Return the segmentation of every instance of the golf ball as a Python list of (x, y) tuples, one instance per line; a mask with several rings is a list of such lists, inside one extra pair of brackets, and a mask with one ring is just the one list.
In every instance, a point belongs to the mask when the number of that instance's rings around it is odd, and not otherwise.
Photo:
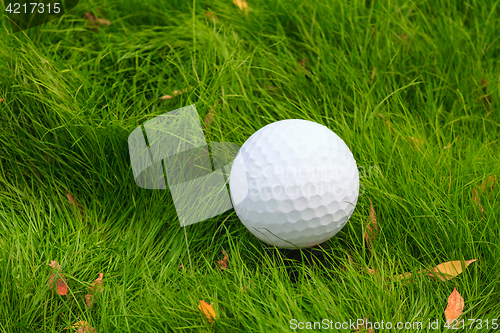
[(260, 240), (280, 248), (304, 248), (314, 246), (328, 240), (340, 231), (352, 214), (358, 199), (359, 187), (359, 177), (356, 162), (350, 150), (341, 138), (325, 126), (314, 122), (297, 119), (291, 119), (272, 123), (255, 132), (241, 147), (232, 165), (229, 182), (231, 199), (237, 215), (243, 224)]

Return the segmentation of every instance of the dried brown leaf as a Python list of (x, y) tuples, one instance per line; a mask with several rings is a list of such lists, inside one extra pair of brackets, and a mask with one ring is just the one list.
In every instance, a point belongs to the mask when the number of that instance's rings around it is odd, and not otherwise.
[(200, 300), (198, 307), (199, 309), (207, 318), (209, 322), (209, 323), (213, 324), (214, 323), (216, 318), (214, 309), (213, 308), (213, 303), (211, 304), (209, 304), (202, 300)]
[(51, 290), (54, 286), (54, 281), (57, 273), (58, 278), (55, 282), (56, 290), (61, 296), (67, 295), (68, 289), (66, 280), (60, 269), (60, 264), (56, 262), (58, 261), (52, 260), (49, 265), (51, 267), (57, 271), (52, 273), (49, 279), (49, 287)]
[(55, 269), (60, 269), (60, 264), (58, 263), (56, 262), (58, 261), (52, 260), (49, 265), (51, 267)]
[(371, 82), (373, 83), (374, 80), (376, 75), (376, 68), (373, 68), (370, 78)]
[(223, 270), (227, 268), (228, 266), (228, 258), (227, 251), (226, 253), (223, 249), (222, 251), (224, 255), (223, 259), (218, 261), (217, 262), (221, 270)]
[(103, 273), (99, 273), (99, 275), (97, 279), (93, 282), (92, 286), (89, 287), (91, 291), (92, 290), (98, 292), (102, 292), (104, 289), (103, 280), (102, 282), (103, 277)]
[(112, 23), (108, 20), (100, 18), (96, 18), (95, 15), (94, 15), (90, 13), (85, 13), (85, 16), (91, 26), (98, 27), (96, 26), (102, 25), (106, 26), (111, 24)]
[(98, 277), (92, 284), (89, 288), (90, 292), (89, 293), (85, 295), (85, 301), (86, 305), (90, 308), (95, 298), (94, 294), (102, 292), (104, 289), (103, 280), (102, 282), (103, 277), (103, 273), (99, 273)]
[[(447, 322), (448, 325), (451, 325), (453, 322), (453, 320), (458, 320), (458, 319), (463, 312), (464, 304), (464, 300), (460, 294), (458, 292), (455, 287), (453, 291), (450, 295), (448, 299), (448, 303), (446, 308), (445, 311), (445, 315)], [(458, 325), (458, 322), (456, 322), (455, 325)]]
[(86, 294), (85, 297), (85, 302), (87, 307), (90, 308), (93, 303), (94, 299), (94, 298), (93, 294)]
[(68, 290), (67, 283), (66, 279), (63, 276), (56, 281), (56, 288), (58, 293), (62, 296), (67, 295)]

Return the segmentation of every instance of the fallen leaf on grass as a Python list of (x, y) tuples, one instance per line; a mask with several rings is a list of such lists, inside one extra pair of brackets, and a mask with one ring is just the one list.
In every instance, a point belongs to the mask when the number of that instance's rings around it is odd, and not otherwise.
[(217, 261), (217, 263), (219, 266), (222, 271), (228, 267), (228, 258), (227, 251), (226, 253), (223, 249), (222, 251), (224, 255), (224, 256), (222, 260)]
[[(431, 277), (440, 279), (441, 281), (445, 281), (450, 280), (462, 273), (464, 269), (468, 267), (471, 263), (477, 261), (477, 259), (465, 261), (465, 267), (462, 267), (461, 261), (452, 261), (443, 263), (438, 265), (430, 270), (419, 271), (418, 273), (423, 273)], [(412, 273), (406, 273), (398, 275), (397, 279), (403, 279), (407, 278), (412, 277)]]
[[(447, 325), (452, 325), (453, 321), (458, 319), (463, 312), (464, 304), (464, 300), (458, 292), (455, 287), (453, 291), (450, 295), (448, 299), (448, 303), (446, 308), (445, 311), (445, 316), (447, 321)], [(457, 321), (453, 327), (454, 328), (458, 325)]]
[(79, 321), (72, 325), (70, 329), (78, 329), (74, 332), (79, 333), (95, 333), (95, 329), (90, 326), (86, 321)]
[(89, 13), (85, 13), (85, 16), (88, 21), (90, 26), (91, 26), (94, 31), (97, 31), (99, 26), (107, 26), (111, 24), (112, 23), (108, 20), (100, 18), (96, 18), (93, 14)]
[[(184, 88), (182, 91), (178, 90), (176, 90), (171, 94), (173, 95), (168, 95), (168, 94), (161, 97), (162, 100), (165, 100), (174, 98), (174, 97), (179, 95), (188, 91), (188, 88)], [(192, 88), (191, 86), (190, 88)]]
[(248, 7), (248, 5), (246, 1), (244, 0), (233, 0), (233, 2), (240, 10), (245, 12), (246, 13), (247, 13)]
[(375, 78), (376, 72), (376, 68), (373, 68), (370, 79), (372, 83), (373, 83), (373, 82)]
[(443, 263), (439, 265), (434, 268), (429, 272), (424, 271), (427, 275), (432, 277), (436, 277), (443, 281), (450, 280), (462, 273), (464, 269), (468, 267), (471, 263), (477, 261), (477, 259), (465, 261), (465, 267), (462, 267), (461, 261), (452, 261)]
[(85, 303), (88, 308), (90, 308), (93, 303), (94, 299), (94, 298), (93, 294), (86, 294), (85, 297)]
[(370, 199), (369, 198), (370, 204), (370, 217), (368, 222), (364, 236), (367, 246), (368, 250), (371, 251), (371, 242), (375, 240), (378, 236), (377, 233), (378, 227), (375, 213), (373, 205)]
[(98, 277), (93, 283), (91, 287), (90, 285), (90, 289), (96, 292), (102, 292), (104, 288), (102, 278), (103, 280), (103, 273), (99, 273)]
[(104, 289), (103, 280), (102, 282), (103, 274), (104, 273), (99, 273), (99, 277), (95, 280), (89, 288), (92, 292), (85, 295), (85, 302), (88, 308), (90, 308), (95, 298), (94, 295), (95, 294), (102, 292)]
[(3, 102), (5, 100), (2, 98), (1, 97), (0, 102)]
[(61, 273), (60, 266), (55, 260), (52, 260), (49, 266), (55, 269), (58, 272), (53, 272), (49, 280), (49, 285), (50, 289), (52, 289), (54, 285), (55, 275), (57, 273), (59, 277), (55, 282), (56, 290), (60, 296), (68, 295), (67, 294), (68, 291), (67, 282), (63, 274)]
[(215, 312), (212, 305), (214, 304), (209, 304), (202, 300), (200, 300), (198, 307), (199, 309), (207, 318), (209, 322), (209, 323), (213, 324), (215, 322), (214, 320), (216, 319)]

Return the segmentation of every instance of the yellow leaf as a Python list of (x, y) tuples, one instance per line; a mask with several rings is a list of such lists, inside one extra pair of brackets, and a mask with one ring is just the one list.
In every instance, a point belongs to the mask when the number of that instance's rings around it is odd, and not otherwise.
[[(436, 277), (443, 281), (450, 280), (457, 276), (463, 272), (463, 267), (462, 269), (461, 261), (453, 261), (449, 262), (445, 262), (435, 267), (430, 271), (426, 270), (417, 272), (420, 273), (424, 273), (431, 277)], [(397, 279), (403, 279), (412, 277), (412, 274), (408, 272), (395, 277)], [(465, 261), (465, 268), (469, 266), (473, 262), (478, 260), (476, 259)]]
[(244, 0), (233, 0), (233, 2), (235, 5), (239, 7), (239, 9), (246, 12), (248, 8), (248, 5), (246, 1)]
[[(464, 305), (464, 300), (461, 296), (457, 291), (455, 286), (453, 291), (449, 297), (447, 306), (445, 310), (445, 315), (447, 322), (448, 325), (452, 325), (453, 321), (459, 318), (463, 311)], [(459, 324), (458, 323), (457, 321), (455, 325)]]
[(462, 268), (462, 264), (461, 261), (452, 261), (443, 263), (437, 266), (430, 271), (424, 271), (427, 275), (432, 277), (436, 277), (443, 281), (450, 280), (455, 277), (462, 273), (463, 269), (467, 268), (471, 263), (477, 261), (477, 259), (465, 261), (465, 267)]
[(202, 300), (200, 300), (198, 307), (201, 312), (206, 316), (209, 322), (209, 323), (213, 324), (215, 319), (216, 319), (215, 312), (212, 306), (214, 304), (213, 303), (209, 305), (209, 304)]

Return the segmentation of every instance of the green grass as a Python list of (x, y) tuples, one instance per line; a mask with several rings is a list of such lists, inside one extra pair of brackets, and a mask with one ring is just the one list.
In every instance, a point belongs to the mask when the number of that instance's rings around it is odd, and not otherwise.
[[(306, 321), (362, 319), (387, 322), (440, 321), (441, 330), (422, 329), (426, 332), (443, 331), (446, 300), (455, 287), (465, 299), (465, 318), (497, 319), (500, 311), (499, 186), (479, 197), (484, 213), (474, 202), (473, 190), (489, 176), (500, 174), (499, 126), (500, 42), (499, 1), (319, 1), (315, 2), (250, 0), (248, 18), (230, 1), (216, 2), (91, 0), (81, 2), (68, 14), (39, 28), (13, 35), (4, 17), (0, 35), (0, 121), (0, 332), (60, 332), (78, 320), (86, 320), (99, 332), (291, 332), (290, 320)], [(243, 142), (260, 127), (280, 119), (299, 118), (323, 123), (342, 137), (352, 151), (361, 171), (361, 193), (354, 213), (346, 227), (321, 248), (295, 255), (263, 245), (249, 233), (233, 212), (181, 229), (168, 191), (143, 190), (134, 184), (126, 139), (133, 129), (157, 115), (195, 103), (202, 121), (212, 108), (216, 115), (205, 133), (207, 141)], [(427, 269), (445, 261), (479, 259), (453, 281), (441, 282), (418, 274), (411, 284), (390, 279), (391, 275)], [(61, 297), (48, 288), (51, 260), (58, 260), (69, 284), (69, 297)], [(371, 254), (367, 250), (363, 236), (372, 200), (380, 232)], [(85, 309), (84, 294), (99, 272), (104, 273), (104, 291), (90, 310)], [(88, 29), (84, 14), (89, 11), (112, 22), (96, 32)], [(218, 318), (212, 326), (198, 312), (199, 299), (213, 304)], [(221, 273), (216, 262), (222, 258), (221, 248), (229, 252), (229, 268)], [(83, 207), (84, 221), (65, 196), (68, 190)], [(194, 89), (166, 101), (159, 97), (190, 86)], [(363, 273), (362, 267), (379, 269), (383, 278)], [(204, 15), (207, 10), (218, 16), (218, 23)], [(299, 65), (300, 59), (307, 59), (307, 73)]]

